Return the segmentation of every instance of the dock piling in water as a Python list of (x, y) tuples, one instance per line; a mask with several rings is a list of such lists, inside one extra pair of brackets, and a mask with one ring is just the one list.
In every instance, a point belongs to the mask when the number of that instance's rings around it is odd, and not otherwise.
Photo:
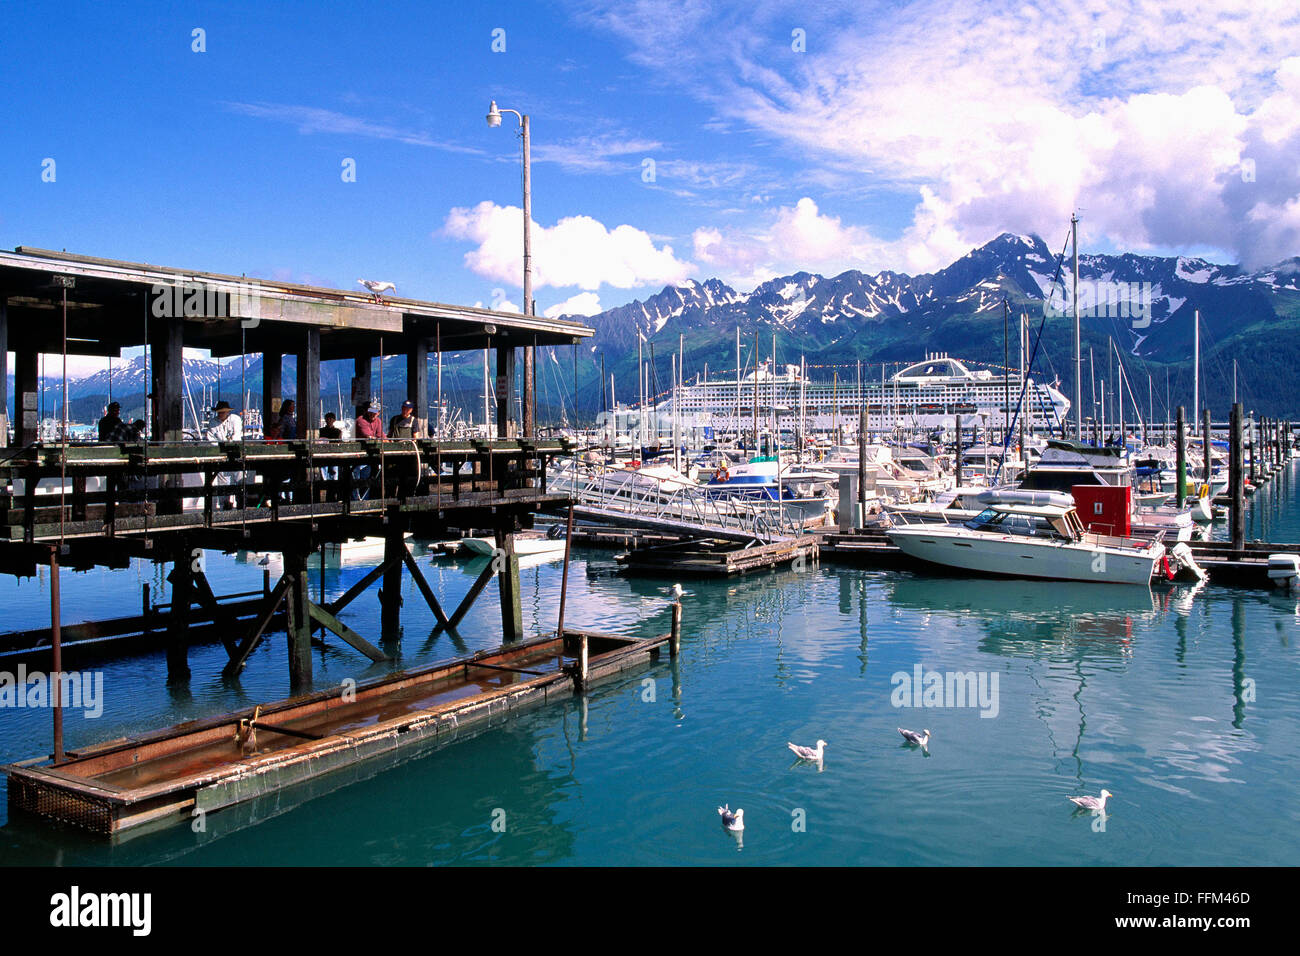
[(1179, 510), (1183, 508), (1187, 494), (1187, 469), (1185, 423), (1185, 414), (1184, 407), (1180, 405), (1176, 410), (1176, 429), (1175, 434), (1176, 456), (1176, 503)]
[(1234, 550), (1239, 551), (1244, 548), (1244, 473), (1243, 460), (1242, 407), (1241, 403), (1234, 403), (1231, 412), (1230, 437), (1230, 462), (1231, 514), (1230, 518), (1232, 543)]

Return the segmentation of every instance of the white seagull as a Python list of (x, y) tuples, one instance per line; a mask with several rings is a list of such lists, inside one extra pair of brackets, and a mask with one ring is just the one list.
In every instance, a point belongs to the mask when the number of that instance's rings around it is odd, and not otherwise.
[(669, 591), (669, 592), (677, 601), (686, 593), (680, 583), (675, 583)]
[(722, 823), (725, 828), (732, 831), (740, 831), (744, 829), (743, 816), (744, 812), (742, 808), (735, 811), (729, 810), (729, 804), (718, 808), (718, 812), (722, 819)]
[(927, 748), (931, 733), (928, 729), (924, 729), (923, 734), (919, 734), (913, 731), (901, 728), (897, 728), (902, 737), (910, 744), (919, 746), (923, 748)]
[(1079, 808), (1099, 812), (1104, 812), (1107, 799), (1113, 795), (1110, 791), (1103, 789), (1100, 794), (1100, 797), (1093, 797), (1087, 795), (1067, 798)]
[(375, 302), (382, 303), (383, 300), (382, 293), (386, 291), (396, 291), (395, 283), (389, 282), (379, 282), (374, 280), (360, 279), (357, 282), (371, 292)]
[(815, 748), (798, 745), (791, 742), (787, 744), (788, 748), (801, 760), (815, 761), (820, 762), (823, 758), (823, 752), (826, 745), (826, 741), (819, 739)]

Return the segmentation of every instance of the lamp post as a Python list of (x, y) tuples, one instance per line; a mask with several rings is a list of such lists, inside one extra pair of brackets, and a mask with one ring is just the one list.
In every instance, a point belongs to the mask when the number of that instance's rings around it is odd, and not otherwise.
[[(534, 315), (532, 295), (531, 268), (531, 193), (529, 116), (512, 109), (500, 110), (493, 99), (486, 117), (489, 127), (496, 128), (501, 125), (502, 113), (513, 113), (519, 119), (522, 137), (523, 159), (523, 298), (523, 314)], [(535, 423), (535, 406), (534, 377), (535, 353), (532, 345), (524, 348), (523, 433), (526, 438), (534, 437)]]

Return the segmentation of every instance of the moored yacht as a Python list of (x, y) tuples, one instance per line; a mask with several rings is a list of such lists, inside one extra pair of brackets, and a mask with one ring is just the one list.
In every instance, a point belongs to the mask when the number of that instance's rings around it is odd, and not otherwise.
[(914, 523), (904, 514), (887, 533), (891, 541), (910, 556), (941, 566), (992, 575), (1112, 583), (1148, 584), (1167, 549), (1158, 537), (1146, 540), (1087, 532), (1070, 496), (1056, 493), (992, 490), (979, 496), (985, 510), (964, 522)]

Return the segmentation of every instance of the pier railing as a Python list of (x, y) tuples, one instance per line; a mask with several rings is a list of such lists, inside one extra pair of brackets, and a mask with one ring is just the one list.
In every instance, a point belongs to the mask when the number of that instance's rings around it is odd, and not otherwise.
[(0, 541), (32, 543), (78, 537), (108, 537), (181, 528), (210, 527), (386, 512), (389, 508), (441, 511), (467, 507), (530, 506), (565, 499), (547, 488), (549, 459), (573, 450), (566, 440), (443, 441), (421, 440), (303, 441), (35, 444), (0, 460)]

